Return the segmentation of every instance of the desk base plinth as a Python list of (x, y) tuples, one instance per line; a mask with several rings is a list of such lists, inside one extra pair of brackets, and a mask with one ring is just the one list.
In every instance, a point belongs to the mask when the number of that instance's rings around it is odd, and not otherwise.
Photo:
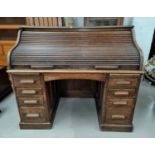
[(20, 125), (20, 129), (48, 129), (52, 128), (52, 126), (53, 124), (49, 122), (43, 123), (26, 123), (20, 122), (19, 127)]
[(133, 130), (133, 125), (132, 124), (130, 125), (123, 125), (109, 124), (103, 124), (101, 125), (100, 126), (100, 130), (103, 131), (112, 131), (125, 132), (132, 132)]

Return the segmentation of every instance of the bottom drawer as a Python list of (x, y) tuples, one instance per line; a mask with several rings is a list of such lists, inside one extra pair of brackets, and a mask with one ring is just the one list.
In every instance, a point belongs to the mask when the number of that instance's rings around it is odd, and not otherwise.
[(106, 112), (105, 121), (106, 123), (115, 124), (128, 124), (132, 122), (132, 108), (127, 107), (123, 108), (116, 108), (111, 107), (107, 108)]
[(20, 111), (21, 119), (22, 122), (42, 122), (46, 121), (45, 108), (43, 107), (26, 107), (22, 106), (24, 107), (20, 107)]

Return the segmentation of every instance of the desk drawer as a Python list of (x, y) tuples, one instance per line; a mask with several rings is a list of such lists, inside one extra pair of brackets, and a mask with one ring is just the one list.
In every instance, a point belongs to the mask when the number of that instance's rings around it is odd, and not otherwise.
[(46, 121), (46, 118), (45, 111), (44, 107), (28, 107), (24, 106), (26, 107), (22, 106), (24, 107), (20, 107), (20, 111), (21, 119), (22, 122), (34, 122), (39, 123), (37, 122), (42, 122)]
[(122, 99), (112, 98), (114, 99), (109, 98), (108, 100), (107, 98), (107, 106), (116, 107), (134, 107), (135, 101), (134, 99)]
[(138, 85), (138, 78), (121, 78), (117, 79), (110, 79), (109, 81), (109, 85), (108, 83), (109, 88), (116, 88), (114, 87), (121, 88), (136, 88)]
[(41, 85), (41, 80), (39, 74), (38, 76), (36, 75), (15, 75), (13, 76), (14, 84), (16, 87), (37, 87)]
[(29, 96), (42, 95), (43, 92), (41, 88), (31, 88), (33, 89), (29, 88), (16, 88), (17, 97), (18, 96)]
[(109, 89), (108, 93), (108, 97), (112, 98), (113, 97), (135, 97), (136, 93), (136, 90), (134, 89)]
[(31, 107), (31, 105), (35, 106), (39, 105), (43, 105), (43, 97), (18, 97), (18, 101), (19, 105), (30, 105)]
[(126, 124), (131, 123), (132, 117), (132, 108), (127, 107), (125, 108), (121, 107), (123, 108), (111, 108), (113, 107), (109, 108), (111, 107), (107, 108), (105, 121), (107, 122), (105, 123), (116, 124)]

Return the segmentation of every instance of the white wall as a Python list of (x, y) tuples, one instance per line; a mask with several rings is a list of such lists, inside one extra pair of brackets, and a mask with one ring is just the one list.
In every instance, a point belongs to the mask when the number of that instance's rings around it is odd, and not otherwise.
[(142, 50), (144, 55), (144, 60), (146, 61), (148, 58), (151, 46), (153, 35), (154, 30), (155, 26), (155, 17), (150, 17), (152, 18), (146, 17), (134, 17), (132, 22), (132, 25), (136, 26), (135, 27), (136, 39), (138, 44)]
[(129, 26), (132, 25), (133, 19), (133, 17), (126, 17), (125, 16), (124, 21), (123, 25), (125, 26)]

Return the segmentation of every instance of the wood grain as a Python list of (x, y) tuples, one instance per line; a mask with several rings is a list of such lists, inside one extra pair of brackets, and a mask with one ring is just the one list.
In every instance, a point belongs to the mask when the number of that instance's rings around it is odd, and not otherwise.
[[(132, 28), (111, 27), (109, 28), (91, 28), (78, 28), (80, 29), (74, 28), (70, 29), (66, 28), (38, 28), (34, 29), (30, 28), (24, 28), (21, 34), (19, 46), (13, 51), (11, 55), (12, 63), (12, 67), (15, 66), (42, 68), (71, 69), (71, 68), (78, 69), (76, 68), (91, 69), (98, 69), (97, 66), (101, 66), (102, 69), (137, 70), (140, 68), (140, 58), (138, 50), (133, 44), (132, 35)], [(19, 51), (23, 51), (22, 53)]]

